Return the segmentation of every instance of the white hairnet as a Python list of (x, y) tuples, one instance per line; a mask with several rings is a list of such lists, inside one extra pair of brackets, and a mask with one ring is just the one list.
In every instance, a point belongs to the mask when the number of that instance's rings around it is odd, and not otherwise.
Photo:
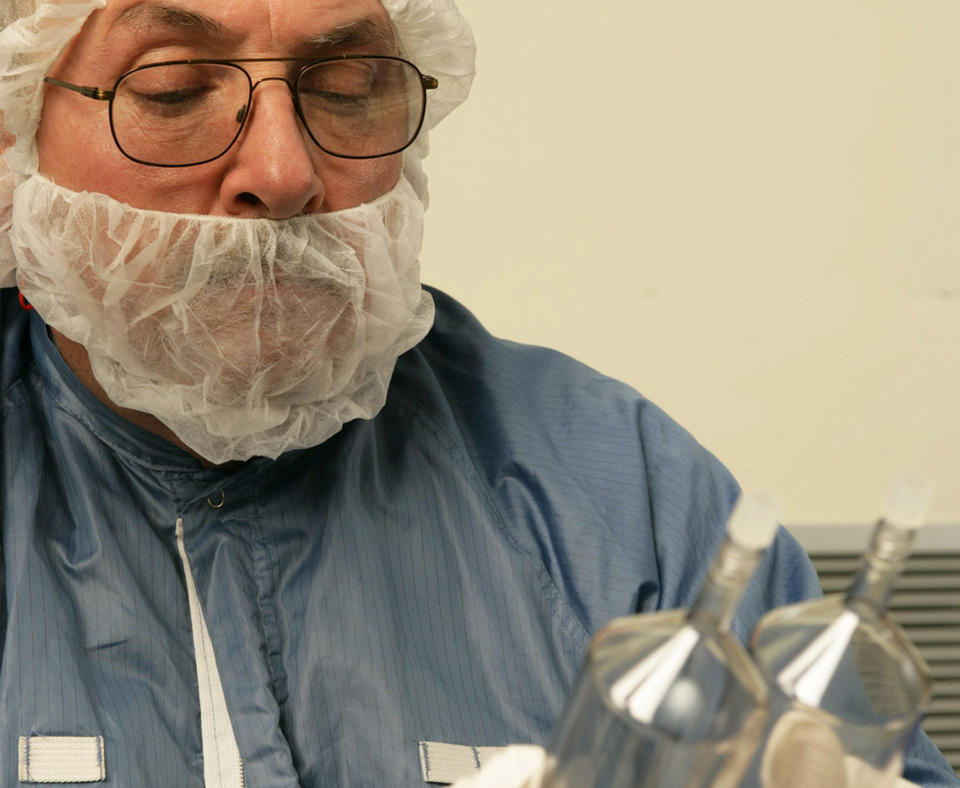
[[(104, 7), (107, 0), (3, 0), (0, 12), (0, 96), (0, 201), (0, 286), (14, 286), (16, 265), (8, 240), (14, 187), (23, 177), (37, 172), (36, 133), (42, 109), (43, 79), (63, 50), (93, 11)], [(474, 72), (475, 46), (471, 30), (452, 0), (381, 0), (397, 29), (402, 52), (424, 72), (438, 78), (439, 88), (429, 94), (424, 128), (416, 144), (408, 151), (406, 173), (421, 199), (426, 201), (425, 181), (419, 170), (419, 161), (428, 151), (426, 132), (467, 97)]]

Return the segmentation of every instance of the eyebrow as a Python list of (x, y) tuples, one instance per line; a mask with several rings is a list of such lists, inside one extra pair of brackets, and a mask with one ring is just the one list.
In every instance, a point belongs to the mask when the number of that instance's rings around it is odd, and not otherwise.
[(114, 26), (131, 27), (138, 24), (151, 24), (171, 29), (195, 37), (210, 37), (220, 40), (239, 40), (239, 36), (217, 20), (198, 12), (152, 0), (143, 0), (123, 10), (114, 22)]
[(306, 38), (300, 48), (311, 51), (321, 51), (326, 49), (378, 45), (392, 48), (396, 48), (397, 42), (393, 29), (374, 19), (368, 18), (346, 24), (320, 34)]
[[(158, 0), (141, 0), (119, 14), (112, 26), (128, 28), (140, 24), (155, 25), (192, 38), (211, 38), (222, 44), (238, 43), (243, 40), (243, 36), (214, 19), (199, 12), (168, 4)], [(311, 55), (335, 48), (379, 46), (396, 49), (397, 43), (393, 28), (374, 18), (364, 18), (303, 39), (296, 48), (298, 54)]]

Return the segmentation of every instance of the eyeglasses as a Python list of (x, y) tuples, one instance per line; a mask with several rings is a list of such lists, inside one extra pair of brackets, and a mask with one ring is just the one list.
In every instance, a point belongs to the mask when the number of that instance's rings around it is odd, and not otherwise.
[[(204, 164), (223, 156), (238, 139), (249, 116), (254, 89), (265, 82), (282, 81), (289, 87), (296, 112), (312, 140), (327, 154), (347, 159), (368, 159), (396, 154), (410, 145), (420, 132), (426, 108), (426, 91), (439, 87), (436, 79), (422, 74), (414, 64), (395, 56), (344, 55), (330, 58), (247, 58), (229, 61), (202, 59), (175, 61), (145, 65), (122, 74), (112, 90), (80, 86), (47, 77), (45, 82), (77, 92), (88, 98), (110, 102), (110, 127), (118, 149), (129, 159), (142, 164), (161, 167), (184, 167)], [(268, 77), (255, 82), (239, 63), (281, 62), (303, 63), (292, 79)]]

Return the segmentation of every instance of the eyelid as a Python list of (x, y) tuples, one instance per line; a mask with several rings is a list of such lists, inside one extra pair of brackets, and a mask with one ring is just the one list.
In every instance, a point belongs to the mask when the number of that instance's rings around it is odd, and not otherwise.
[(122, 73), (126, 73), (141, 67), (175, 61), (190, 59), (199, 57), (195, 52), (182, 50), (178, 52), (160, 51), (165, 48), (152, 48), (146, 52), (142, 52), (128, 62)]

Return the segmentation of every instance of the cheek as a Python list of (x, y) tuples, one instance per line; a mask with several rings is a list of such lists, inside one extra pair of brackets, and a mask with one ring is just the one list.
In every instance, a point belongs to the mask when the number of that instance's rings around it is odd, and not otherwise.
[(86, 188), (91, 173), (95, 174), (110, 170), (110, 148), (114, 148), (109, 128), (107, 112), (89, 111), (84, 107), (74, 107), (70, 99), (50, 90), (45, 101), (37, 136), (40, 172), (61, 185), (74, 190)]
[(324, 185), (323, 211), (334, 211), (341, 210), (372, 201), (393, 189), (398, 181), (402, 168), (402, 153), (393, 156), (367, 160), (349, 160), (323, 155), (323, 160), (318, 163), (317, 171)]
[(129, 160), (119, 151), (114, 142), (106, 109), (71, 106), (70, 101), (51, 93), (45, 102), (41, 122), (37, 136), (40, 172), (61, 186), (77, 192), (85, 191), (106, 194), (121, 202), (147, 210), (163, 210), (184, 213), (211, 213), (216, 197), (216, 189), (208, 181), (202, 185), (188, 179), (189, 171), (146, 167)]

